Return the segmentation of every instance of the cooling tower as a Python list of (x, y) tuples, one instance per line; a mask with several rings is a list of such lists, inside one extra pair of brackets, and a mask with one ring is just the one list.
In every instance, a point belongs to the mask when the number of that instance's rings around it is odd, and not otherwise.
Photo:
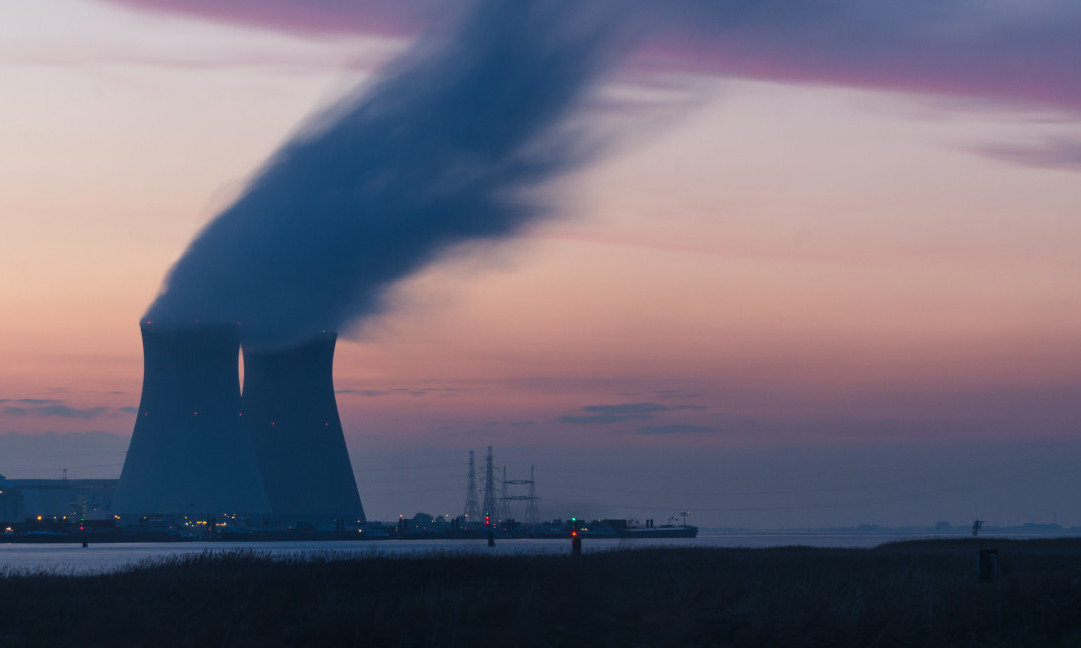
[(244, 419), (249, 431), (273, 513), (281, 519), (315, 521), (332, 519), (365, 520), (348, 454), (335, 400), (332, 373), (336, 334), (325, 333), (298, 347), (271, 351), (244, 349)]
[(143, 386), (138, 416), (113, 503), (113, 512), (127, 514), (186, 514), (197, 515), (231, 513), (266, 514), (271, 510), (243, 420), (238, 368), (239, 336), (235, 326), (197, 324), (181, 328), (145, 322), (141, 324), (144, 355)]

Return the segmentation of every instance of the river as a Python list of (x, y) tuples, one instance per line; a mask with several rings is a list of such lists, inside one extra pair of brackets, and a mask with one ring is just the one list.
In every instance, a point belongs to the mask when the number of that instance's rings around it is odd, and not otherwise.
[[(86, 549), (76, 543), (54, 544), (0, 544), (0, 574), (16, 572), (42, 572), (78, 575), (110, 572), (148, 561), (162, 560), (170, 557), (207, 551), (222, 552), (242, 550), (273, 556), (292, 556), (377, 557), (381, 556), (482, 554), (492, 555), (549, 554), (570, 553), (570, 539), (499, 539), (494, 547), (488, 547), (485, 540), (392, 540), (357, 542), (353, 541), (225, 542), (143, 543), (90, 544)], [(961, 538), (965, 535), (834, 534), (810, 532), (806, 533), (740, 534), (701, 534), (695, 539), (644, 539), (584, 538), (583, 553), (620, 549), (652, 547), (734, 547), (761, 548), (800, 545), (814, 547), (869, 548), (893, 541), (924, 538)], [(1027, 536), (1010, 535), (1014, 539)]]

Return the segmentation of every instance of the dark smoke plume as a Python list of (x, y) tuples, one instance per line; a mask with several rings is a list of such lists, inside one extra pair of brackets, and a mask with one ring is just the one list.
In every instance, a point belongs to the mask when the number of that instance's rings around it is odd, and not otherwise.
[(487, 0), (478, 4), (455, 29), (424, 37), (375, 82), (313, 120), (271, 158), (238, 199), (204, 228), (177, 262), (144, 319), (183, 326), (191, 322), (241, 322), (243, 339), (248, 346), (283, 347), (301, 343), (323, 330), (337, 330), (380, 309), (386, 289), (458, 243), (512, 235), (544, 209), (523, 195), (583, 160), (590, 151), (567, 127), (590, 87), (613, 62), (626, 40), (607, 10), (570, 1)]

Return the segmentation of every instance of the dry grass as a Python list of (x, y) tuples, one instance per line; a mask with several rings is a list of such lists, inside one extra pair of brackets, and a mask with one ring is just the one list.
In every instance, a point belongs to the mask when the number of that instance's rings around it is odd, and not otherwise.
[[(870, 550), (790, 548), (772, 549), (656, 549), (567, 556), (500, 557), (460, 556), (280, 559), (251, 552), (205, 554), (143, 564), (122, 573), (92, 576), (9, 574), (0, 578), (0, 646), (489, 646), (897, 646), (1081, 646), (1081, 541), (982, 541), (902, 542)], [(976, 583), (976, 553), (989, 544), (999, 549), (1001, 574), (997, 584)]]

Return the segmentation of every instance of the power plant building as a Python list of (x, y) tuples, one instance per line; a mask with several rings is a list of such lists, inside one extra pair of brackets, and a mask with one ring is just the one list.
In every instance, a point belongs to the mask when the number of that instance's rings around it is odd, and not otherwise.
[(197, 324), (179, 327), (146, 321), (141, 324), (144, 353), (143, 389), (136, 423), (113, 503), (113, 513), (135, 515), (211, 515), (235, 513), (288, 523), (299, 521), (365, 521), (336, 405), (332, 373), (336, 334), (326, 332), (299, 346), (282, 350), (244, 349), (244, 388), (241, 394), (238, 359), (241, 342), (239, 325)]
[(137, 419), (113, 503), (114, 512), (122, 514), (165, 514), (198, 515), (228, 513), (270, 514), (270, 507), (243, 419), (243, 410), (239, 381), (239, 334), (236, 326), (197, 324), (181, 328), (147, 321), (141, 324), (144, 355), (143, 387)]
[(348, 454), (335, 399), (332, 372), (336, 333), (323, 333), (307, 343), (290, 349), (263, 351), (244, 348), (244, 417), (274, 516), (286, 519), (337, 519), (364, 522), (365, 517)]
[(117, 485), (116, 479), (6, 479), (0, 474), (0, 522), (9, 524), (38, 516), (100, 519), (108, 516)]

